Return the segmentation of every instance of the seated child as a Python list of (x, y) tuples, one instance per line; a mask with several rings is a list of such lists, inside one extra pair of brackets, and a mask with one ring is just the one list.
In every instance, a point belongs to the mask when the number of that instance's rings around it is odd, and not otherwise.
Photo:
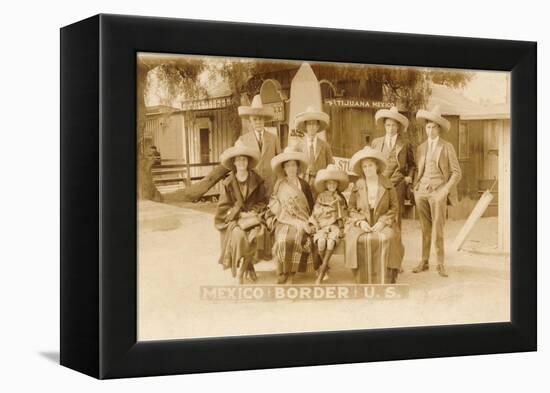
[(322, 262), (316, 282), (318, 285), (322, 282), (328, 270), (328, 263), (337, 243), (344, 235), (343, 231), (345, 221), (347, 214), (347, 203), (342, 193), (347, 187), (349, 182), (347, 174), (335, 165), (331, 164), (325, 169), (319, 171), (315, 179), (315, 187), (319, 193), (316, 199), (312, 214), (309, 220), (315, 231), (313, 238), (322, 259)]

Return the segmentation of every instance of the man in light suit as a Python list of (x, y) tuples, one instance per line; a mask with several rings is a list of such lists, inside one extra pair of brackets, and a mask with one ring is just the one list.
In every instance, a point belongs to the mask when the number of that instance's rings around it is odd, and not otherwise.
[(416, 206), (419, 216), (422, 232), (422, 261), (412, 270), (415, 274), (429, 269), (429, 258), (431, 247), (432, 231), (435, 232), (435, 250), (437, 258), (437, 270), (440, 276), (447, 277), (444, 262), (444, 228), (447, 209), (447, 204), (456, 205), (458, 201), (456, 184), (460, 181), (462, 175), (460, 166), (453, 145), (440, 137), (441, 130), (450, 131), (450, 122), (441, 116), (439, 108), (435, 107), (432, 111), (422, 110), (418, 111), (417, 118), (426, 121), (425, 129), (428, 136), (427, 140), (418, 146), (417, 152), (418, 170), (414, 185)]
[(326, 168), (330, 164), (334, 164), (334, 161), (331, 148), (329, 144), (318, 136), (318, 133), (326, 129), (329, 123), (329, 118), (328, 114), (309, 106), (306, 111), (298, 114), (295, 120), (295, 126), (297, 130), (305, 135), (305, 144), (302, 149), (307, 153), (308, 165), (303, 178), (310, 184), (314, 198), (318, 194), (314, 185), (317, 172)]
[(251, 106), (239, 106), (238, 111), (241, 118), (248, 119), (251, 123), (253, 130), (243, 135), (238, 139), (246, 145), (257, 149), (260, 153), (260, 158), (255, 170), (260, 176), (264, 180), (264, 184), (267, 190), (268, 195), (272, 194), (274, 184), (276, 179), (271, 167), (271, 159), (282, 151), (278, 137), (264, 128), (264, 122), (273, 119), (273, 112), (270, 107), (263, 106), (260, 95), (256, 95), (253, 99)]
[(399, 211), (397, 217), (397, 226), (401, 229), (402, 214), (408, 185), (412, 183), (416, 168), (412, 146), (410, 142), (403, 137), (403, 133), (407, 130), (409, 123), (407, 117), (398, 112), (397, 106), (389, 109), (382, 109), (376, 112), (375, 117), (376, 123), (383, 124), (386, 132), (385, 136), (377, 138), (372, 141), (371, 147), (383, 153), (386, 158), (386, 166), (382, 174), (391, 181), (396, 190), (399, 204)]

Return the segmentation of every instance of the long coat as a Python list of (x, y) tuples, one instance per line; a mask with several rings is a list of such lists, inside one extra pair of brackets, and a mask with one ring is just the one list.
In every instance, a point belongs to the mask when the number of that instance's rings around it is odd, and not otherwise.
[[(398, 210), (398, 201), (395, 189), (390, 181), (383, 176), (379, 176), (378, 192), (372, 215), (368, 200), (368, 189), (364, 177), (358, 180), (352, 190), (349, 201), (349, 220), (345, 240), (346, 256), (345, 267), (360, 271), (364, 278), (357, 281), (363, 282), (372, 280), (372, 274), (366, 274), (366, 264), (370, 262), (373, 271), (377, 269), (380, 273), (379, 267), (382, 261), (386, 268), (400, 268), (404, 253), (399, 229), (396, 220), (396, 214)], [(378, 221), (384, 223), (385, 227), (378, 233), (366, 233), (356, 225), (365, 219), (372, 228)]]
[(271, 194), (276, 178), (271, 167), (271, 159), (276, 155), (281, 154), (281, 149), (279, 140), (276, 135), (264, 129), (263, 135), (262, 148), (260, 149), (258, 141), (255, 132), (251, 131), (242, 135), (239, 140), (248, 146), (258, 150), (260, 153), (260, 158), (255, 169), (256, 171), (264, 181), (265, 186), (268, 194)]
[[(461, 180), (462, 174), (459, 162), (454, 148), (452, 144), (444, 140), (440, 137), (435, 150), (436, 160), (446, 182), (450, 189), (447, 199), (447, 204), (454, 206), (458, 204), (457, 183)], [(417, 147), (418, 172), (414, 183), (413, 188), (416, 192), (418, 188), (419, 183), (424, 173), (426, 161), (426, 156), (428, 148), (428, 142), (426, 141)]]
[(238, 219), (241, 212), (255, 212), (262, 217), (267, 205), (268, 195), (262, 178), (254, 171), (250, 169), (247, 181), (247, 195), (241, 194), (234, 172), (230, 173), (222, 182), (223, 187), (215, 216), (215, 225), (221, 235), (221, 253), (219, 261), (225, 268), (231, 268), (234, 275), (242, 257), (256, 256), (256, 260), (270, 257), (270, 244), (269, 237), (266, 231), (265, 223), (245, 231), (240, 228), (237, 224)]

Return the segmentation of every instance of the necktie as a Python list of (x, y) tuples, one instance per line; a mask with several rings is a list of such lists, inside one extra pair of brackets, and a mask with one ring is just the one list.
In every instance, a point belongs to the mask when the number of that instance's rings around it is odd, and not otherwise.
[(315, 158), (314, 153), (314, 139), (312, 140), (310, 139), (309, 155), (309, 159), (310, 165), (314, 165)]
[(263, 137), (262, 132), (258, 132), (258, 142), (260, 150), (261, 152), (262, 148), (263, 142)]

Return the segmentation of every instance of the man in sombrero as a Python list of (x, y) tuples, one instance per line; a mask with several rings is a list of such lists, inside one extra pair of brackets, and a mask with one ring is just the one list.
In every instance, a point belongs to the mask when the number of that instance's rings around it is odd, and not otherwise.
[(264, 182), (268, 195), (272, 192), (274, 183), (276, 179), (271, 167), (271, 159), (281, 152), (280, 142), (277, 136), (266, 130), (264, 126), (265, 122), (271, 120), (274, 115), (272, 109), (263, 105), (260, 95), (256, 95), (253, 100), (250, 106), (240, 106), (238, 109), (239, 116), (244, 119), (248, 119), (252, 126), (253, 130), (243, 135), (238, 139), (248, 146), (257, 149), (260, 155), (257, 166), (255, 170), (260, 175)]
[(318, 134), (327, 128), (329, 123), (329, 115), (322, 111), (316, 110), (313, 106), (309, 106), (304, 112), (298, 114), (295, 119), (295, 128), (301, 133), (305, 134), (305, 143), (304, 150), (307, 156), (308, 166), (304, 175), (304, 180), (306, 180), (316, 195), (316, 189), (314, 186), (316, 175), (321, 169), (325, 169), (329, 165), (334, 163), (331, 147), (327, 142), (319, 137)]
[(375, 122), (384, 126), (385, 132), (385, 136), (374, 139), (371, 144), (372, 148), (383, 153), (386, 158), (386, 167), (382, 174), (391, 181), (396, 190), (399, 204), (399, 211), (397, 214), (397, 225), (401, 230), (401, 220), (407, 188), (412, 182), (416, 168), (412, 145), (404, 136), (409, 124), (408, 118), (400, 113), (395, 106), (388, 109), (382, 109), (377, 111), (375, 115)]
[(432, 232), (435, 232), (435, 251), (437, 259), (437, 270), (440, 276), (447, 277), (444, 261), (444, 228), (447, 209), (447, 205), (456, 205), (458, 201), (456, 184), (460, 181), (462, 175), (460, 166), (453, 145), (440, 137), (441, 132), (448, 132), (450, 128), (450, 122), (441, 115), (439, 107), (435, 106), (431, 111), (419, 109), (416, 118), (425, 122), (425, 128), (428, 139), (419, 146), (417, 150), (418, 170), (414, 185), (416, 207), (418, 212), (422, 231), (422, 260), (412, 271), (416, 273), (429, 270), (429, 259), (431, 248)]

